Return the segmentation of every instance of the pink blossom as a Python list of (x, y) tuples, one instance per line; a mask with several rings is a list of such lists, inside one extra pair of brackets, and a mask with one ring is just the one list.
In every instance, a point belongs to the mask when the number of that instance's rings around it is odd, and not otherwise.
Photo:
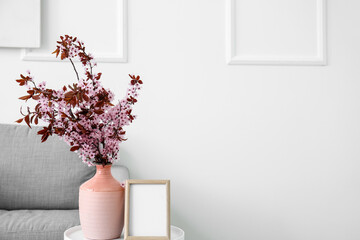
[(66, 35), (65, 37), (61, 37), (59, 44), (54, 52), (58, 57), (59, 53), (62, 59), (69, 59), (72, 64), (72, 58), (78, 58), (84, 67), (85, 75), (81, 77), (76, 73), (78, 80), (75, 84), (56, 90), (50, 89), (46, 89), (46, 83), (42, 82), (36, 85), (32, 77), (28, 76), (21, 75), (22, 78), (17, 80), (21, 86), (26, 85), (30, 82), (35, 86), (28, 91), (29, 97), (38, 103), (34, 111), (28, 110), (28, 114), (23, 114), (24, 118), (17, 121), (25, 120), (28, 125), (35, 119), (40, 119), (50, 124), (38, 133), (42, 136), (42, 141), (46, 141), (47, 137), (53, 134), (57, 135), (71, 147), (71, 151), (75, 151), (79, 156), (82, 161), (90, 166), (99, 163), (103, 164), (112, 163), (117, 159), (119, 148), (119, 143), (126, 140), (124, 126), (128, 125), (136, 118), (132, 113), (132, 107), (137, 102), (138, 92), (142, 83), (139, 76), (130, 75), (131, 81), (126, 96), (115, 105), (111, 103), (114, 99), (114, 93), (109, 89), (105, 89), (100, 82), (101, 73), (95, 72), (94, 67), (98, 65), (93, 61), (93, 56), (85, 52), (83, 43), (75, 38)]

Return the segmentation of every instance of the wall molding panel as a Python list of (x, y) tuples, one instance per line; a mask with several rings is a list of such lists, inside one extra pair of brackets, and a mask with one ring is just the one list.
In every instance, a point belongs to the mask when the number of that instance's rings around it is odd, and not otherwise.
[[(51, 54), (55, 49), (56, 44), (54, 38), (56, 32), (57, 39), (61, 35), (67, 34), (77, 36), (84, 41), (86, 46), (92, 45), (92, 48), (87, 48), (87, 50), (93, 54), (97, 62), (111, 62), (126, 63), (128, 59), (128, 31), (127, 0), (113, 0), (107, 2), (106, 8), (102, 11), (109, 11), (110, 16), (106, 16), (109, 18), (98, 17), (98, 21), (95, 21), (87, 23), (83, 22), (84, 16), (72, 17), (74, 26), (69, 33), (65, 30), (61, 31), (53, 30), (49, 27), (54, 24), (50, 21), (57, 21), (50, 13), (42, 16), (42, 34), (41, 36), (43, 45), (38, 49), (27, 48), (22, 50), (21, 59), (25, 61), (61, 61), (60, 58), (55, 58), (54, 54)], [(67, 5), (61, 1), (42, 0), (42, 12), (53, 9), (57, 9), (60, 3), (63, 8)], [(85, 4), (89, 3), (93, 4), (92, 9), (97, 12), (96, 4), (104, 4), (104, 2), (99, 0), (84, 0), (77, 2), (67, 0), (69, 4), (78, 3), (77, 7), (81, 9), (81, 4)], [(81, 29), (81, 26), (75, 26), (81, 24), (86, 27)], [(93, 30), (88, 25), (95, 25)], [(104, 38), (102, 33), (108, 34)], [(102, 48), (99, 52), (99, 47)]]
[[(233, 65), (239, 64), (244, 65), (326, 65), (326, 0), (293, 0), (286, 2), (286, 0), (227, 0), (226, 13), (226, 58), (228, 64)], [(288, 22), (284, 19), (290, 19)]]
[(40, 47), (40, 17), (41, 13), (40, 12), (41, 0), (0, 0), (0, 47), (23, 48), (36, 48)]

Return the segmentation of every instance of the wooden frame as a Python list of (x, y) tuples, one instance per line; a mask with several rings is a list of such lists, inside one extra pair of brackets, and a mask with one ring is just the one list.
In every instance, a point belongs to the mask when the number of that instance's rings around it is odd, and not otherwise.
[(317, 15), (316, 23), (317, 29), (317, 51), (316, 55), (307, 57), (297, 56), (298, 55), (284, 57), (280, 56), (252, 56), (250, 55), (246, 56), (236, 55), (236, 19), (235, 0), (227, 0), (226, 13), (226, 60), (229, 65), (299, 65), (327, 65), (326, 40), (326, 0), (315, 0), (317, 7), (316, 11)]
[[(125, 202), (125, 218), (124, 239), (127, 240), (171, 240), (170, 219), (170, 180), (135, 180), (131, 179), (126, 181)], [(136, 184), (147, 185), (165, 185), (166, 197), (165, 195), (166, 201), (166, 236), (135, 236), (137, 235), (132, 236), (130, 230), (131, 226), (130, 225), (131, 219), (130, 221), (131, 215), (131, 186)], [(148, 201), (148, 199), (145, 200)]]

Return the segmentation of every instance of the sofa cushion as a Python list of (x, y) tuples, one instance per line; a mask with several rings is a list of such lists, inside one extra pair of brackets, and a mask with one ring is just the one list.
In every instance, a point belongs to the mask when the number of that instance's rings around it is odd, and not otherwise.
[(0, 239), (13, 240), (62, 240), (64, 235), (64, 231), (69, 228), (80, 224), (79, 219), (78, 210), (11, 210), (13, 211), (0, 210)]
[(49, 137), (46, 142), (41, 143), (40, 136), (36, 134), (42, 127), (34, 127), (31, 129), (26, 126), (20, 125), (0, 124), (0, 209), (12, 210), (15, 209), (74, 209), (78, 208), (78, 196), (79, 186), (94, 175), (95, 171), (95, 167), (89, 167), (80, 160), (76, 153), (70, 152), (68, 146), (56, 136)]

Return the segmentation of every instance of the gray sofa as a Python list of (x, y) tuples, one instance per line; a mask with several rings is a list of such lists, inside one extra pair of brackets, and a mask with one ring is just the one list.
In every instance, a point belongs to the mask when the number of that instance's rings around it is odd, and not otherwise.
[[(41, 143), (40, 136), (36, 132), (42, 127), (34, 127), (30, 129), (26, 126), (20, 125), (0, 124), (0, 240), (57, 240), (63, 239), (64, 230), (79, 224), (78, 201), (78, 190), (80, 185), (94, 175), (96, 169), (82, 163), (77, 154), (69, 151), (69, 147), (56, 136), (50, 137), (45, 143)], [(129, 173), (126, 167), (114, 164), (112, 171), (114, 177), (121, 181), (129, 178)]]

